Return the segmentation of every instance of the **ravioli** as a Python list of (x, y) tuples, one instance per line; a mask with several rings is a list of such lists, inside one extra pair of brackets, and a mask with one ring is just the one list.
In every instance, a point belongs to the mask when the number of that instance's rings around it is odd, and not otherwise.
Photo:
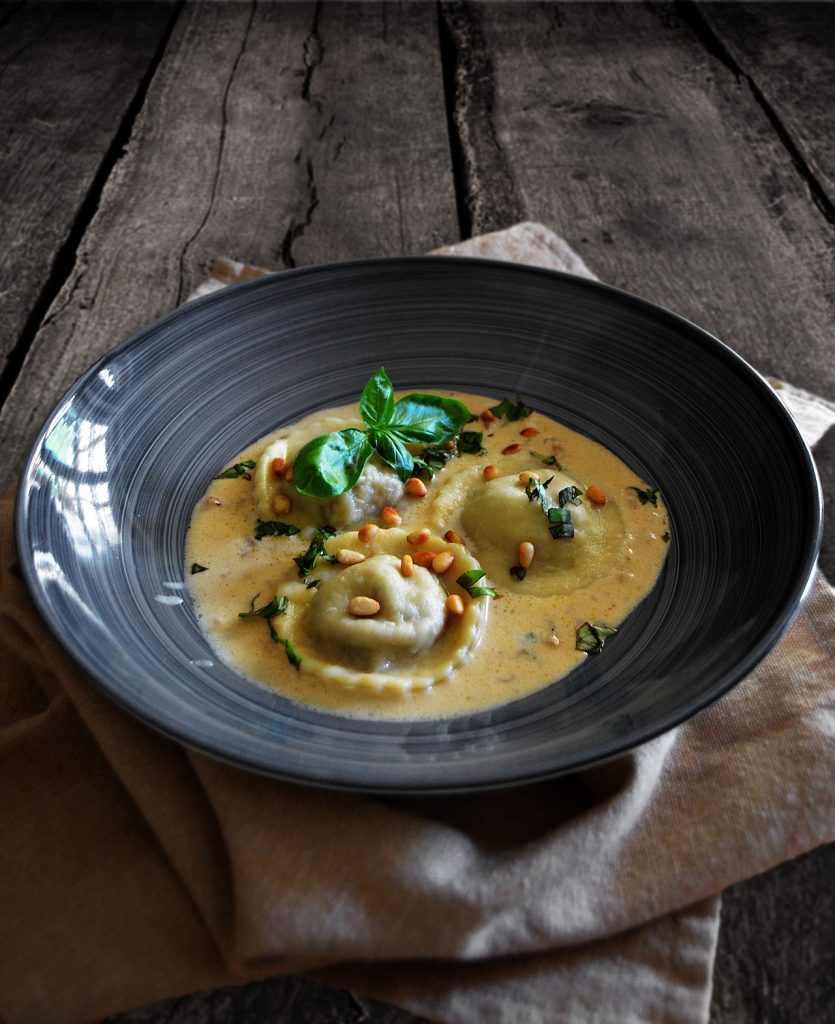
[[(455, 580), (456, 576), (480, 567), (474, 558), (460, 545), (451, 545), (436, 536), (422, 541), (420, 550), (438, 553), (449, 550), (455, 559), (444, 580), (430, 568), (415, 564), (409, 577), (402, 572), (402, 558), (414, 550), (403, 530), (394, 529), (378, 532), (369, 542), (363, 543), (355, 531), (335, 536), (325, 544), (328, 552), (354, 552), (364, 559), (354, 564), (327, 563), (316, 569), (317, 583), (312, 590), (301, 584), (279, 589), (289, 599), (286, 611), (272, 619), (273, 629), (291, 641), (306, 670), (319, 678), (344, 687), (404, 692), (425, 688), (450, 676), (458, 665), (471, 656), (481, 637), (487, 617), (488, 601), (468, 601), (461, 615), (449, 613), (446, 600), (451, 593), (466, 597), (466, 592)], [(358, 596), (377, 602), (380, 611), (368, 616), (351, 614), (351, 601)]]
[[(515, 700), (559, 681), (611, 639), (629, 613), (655, 586), (671, 541), (671, 522), (661, 494), (610, 451), (538, 412), (482, 396), (447, 392), (479, 417), (457, 439), (440, 445), (408, 444), (419, 480), (405, 481), (376, 454), (369, 458), (351, 490), (320, 499), (298, 492), (292, 466), (307, 443), (325, 433), (362, 428), (355, 404), (322, 412), (260, 440), (235, 457), (235, 462), (255, 462), (251, 478), (214, 479), (194, 511), (186, 542), (186, 573), (199, 622), (217, 655), (247, 677), (298, 702), (351, 716), (413, 719), (461, 716)], [(351, 611), (357, 597), (370, 614)]]

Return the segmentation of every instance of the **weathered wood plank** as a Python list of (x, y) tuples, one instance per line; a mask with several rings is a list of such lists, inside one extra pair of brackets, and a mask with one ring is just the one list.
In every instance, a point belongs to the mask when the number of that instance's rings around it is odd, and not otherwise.
[(0, 365), (4, 364), (41, 297), (49, 293), (50, 277), (73, 230), (85, 208), (85, 203), (165, 34), (176, 7), (172, 2), (118, 6), (106, 3), (5, 5), (0, 11), (0, 87), (4, 99), (0, 111), (0, 247)]
[(830, 3), (723, 3), (698, 3), (698, 10), (735, 66), (746, 76), (755, 92), (796, 146), (798, 158), (820, 185), (828, 200), (829, 214), (835, 207), (835, 133), (833, 129), (833, 110), (835, 106), (835, 10)]
[(244, 986), (222, 989), (158, 1003), (107, 1020), (102, 1024), (228, 1024), (233, 1021), (237, 1024), (324, 1024), (353, 1021), (365, 1024), (422, 1024), (423, 1020), (397, 1008), (310, 980), (284, 976)]
[(176, 305), (202, 276), (212, 255), (227, 253), (269, 266), (378, 254), (421, 252), (457, 233), (434, 9), (422, 4), (346, 7), (339, 4), (205, 4), (183, 8), (128, 145), (103, 191), (97, 212), (78, 247), (72, 271), (43, 322), (22, 372), (0, 416), (0, 441), (6, 454), (1, 483), (9, 483), (37, 428), (59, 393), (93, 360), (133, 330)]
[(714, 995), (709, 1024), (740, 1024), (750, 1022), (831, 1024), (835, 1002), (835, 902), (830, 898), (835, 870), (835, 846), (829, 846), (785, 864), (724, 894), (722, 924), (715, 968)]
[(835, 229), (821, 214), (749, 87), (704, 49), (690, 28), (664, 5), (527, 4), (523, 19), (514, 5), (444, 5), (448, 26), (458, 45), (460, 105), (456, 112), (464, 157), (472, 160), (470, 191), (479, 197), (474, 232), (501, 226), (519, 210), (565, 233), (600, 277), (672, 308), (718, 334), (766, 373), (787, 377), (801, 385), (835, 397), (835, 364), (831, 358), (831, 329), (835, 299), (832, 289)]

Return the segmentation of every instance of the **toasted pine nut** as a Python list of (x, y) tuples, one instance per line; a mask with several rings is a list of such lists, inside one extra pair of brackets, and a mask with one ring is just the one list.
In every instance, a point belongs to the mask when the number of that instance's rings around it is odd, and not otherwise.
[(384, 526), (389, 527), (395, 527), (399, 525), (401, 521), (401, 518), (397, 510), (389, 506), (387, 506), (382, 509), (380, 517)]
[(507, 455), (514, 454), (518, 452), (523, 448), (522, 444), (518, 442), (514, 442), (505, 447), (502, 451), (502, 454)]
[(499, 468), (495, 465), (492, 464), (485, 467), (483, 471), (483, 476), (486, 481), (489, 481), (497, 478), (500, 474)]
[(427, 528), (421, 528), (423, 529), (415, 530), (407, 535), (407, 541), (411, 544), (416, 546), (425, 543), (431, 535), (431, 531)]
[(521, 430), (521, 436), (528, 438), (530, 438), (538, 435), (539, 431), (538, 429), (532, 427), (528, 427)]
[(586, 489), (586, 494), (590, 501), (595, 504), (601, 506), (606, 504), (606, 496), (602, 489), (596, 485), (592, 485)]
[(412, 477), (407, 480), (404, 488), (406, 493), (415, 497), (424, 497), (427, 493), (427, 488), (423, 481), (416, 477)]
[(277, 457), (272, 460), (271, 467), (275, 475), (280, 477), (284, 474), (287, 464), (286, 459), (281, 457)]
[(434, 572), (439, 575), (443, 574), (449, 570), (455, 561), (455, 557), (451, 551), (446, 550), (441, 552), (436, 555), (431, 564)]
[(445, 446), (447, 450), (454, 451), (457, 447), (456, 443), (454, 439), (450, 439), (450, 440), (446, 442)]
[(208, 496), (206, 500), (209, 505), (217, 507), (222, 507), (222, 503), (220, 499), (214, 496)]
[(495, 421), (497, 417), (488, 407), (480, 415), (481, 420), (485, 423), (490, 423)]
[(464, 539), (454, 530), (451, 529), (445, 532), (445, 538), (448, 542), (457, 544), (464, 545)]
[(358, 530), (358, 538), (362, 543), (366, 543), (374, 539), (379, 532), (380, 529), (378, 525), (371, 523), (365, 525)]
[(540, 481), (541, 477), (538, 473), (530, 471), (524, 471), (519, 474), (519, 479), (523, 486), (527, 486), (527, 485), (531, 478)]
[(450, 594), (446, 600), (446, 607), (449, 612), (457, 616), (463, 615), (464, 609), (463, 601), (460, 595), (456, 594)]
[(415, 552), (412, 557), (415, 564), (425, 567), (431, 566), (436, 556), (436, 552), (426, 550)]
[(405, 554), (401, 560), (401, 572), (404, 577), (412, 577), (414, 572), (414, 564), (412, 556)]
[(348, 605), (349, 614), (359, 617), (367, 617), (375, 615), (380, 611), (380, 603), (374, 599), (367, 596), (358, 595), (351, 598)]
[(278, 515), (282, 515), (288, 513), (293, 505), (290, 498), (283, 494), (278, 494), (273, 497), (271, 504), (273, 511)]
[(360, 552), (350, 549), (339, 549), (336, 555), (336, 559), (339, 564), (346, 565), (352, 565), (360, 563), (366, 560), (366, 556)]
[(518, 547), (518, 564), (525, 569), (529, 568), (533, 560), (535, 549), (533, 543), (526, 541), (522, 541)]

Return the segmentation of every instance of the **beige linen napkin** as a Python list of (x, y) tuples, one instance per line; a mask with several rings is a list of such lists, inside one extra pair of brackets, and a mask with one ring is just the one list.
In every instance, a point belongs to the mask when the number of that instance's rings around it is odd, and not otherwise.
[[(2, 553), (0, 584), (0, 779), (0, 1012), (9, 1024), (68, 1024), (190, 991), (286, 972), (305, 972), (454, 1024), (706, 1021), (721, 889), (835, 837), (833, 650), (835, 639), (835, 594), (819, 573), (802, 612), (775, 651), (730, 694), (686, 724), (618, 760), (570, 777), (503, 792), (441, 798), (377, 798), (309, 789), (254, 776), (181, 748), (135, 722), (95, 692), (58, 646), (33, 609), (14, 567), (10, 498), (0, 503)], [(591, 275), (564, 242), (537, 224), (455, 246), (453, 251), (523, 258)], [(835, 409), (785, 387), (779, 392), (799, 410), (814, 406), (817, 432)], [(224, 259), (213, 270), (214, 287), (261, 271)]]

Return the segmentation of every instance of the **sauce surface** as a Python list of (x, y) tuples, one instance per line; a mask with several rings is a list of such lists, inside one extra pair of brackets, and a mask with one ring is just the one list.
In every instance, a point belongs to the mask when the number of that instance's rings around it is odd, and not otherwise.
[[(597, 443), (534, 411), (523, 419), (472, 423), (466, 428), (481, 431), (484, 453), (455, 456), (427, 482), (426, 497), (401, 496), (395, 502), (405, 534), (426, 527), (438, 538), (453, 529), (463, 538), (465, 548), (488, 573), (479, 583), (497, 588), (500, 596), (472, 599), (488, 603), (479, 642), (446, 678), (426, 688), (406, 691), (340, 685), (291, 664), (281, 646), (272, 640), (266, 619), (239, 617), (253, 605), (264, 606), (283, 588), (300, 587), (295, 559), (307, 550), (312, 535), (311, 509), (320, 499), (294, 499), (288, 512), (268, 517), (301, 527), (297, 535), (253, 538), (257, 512), (256, 481), (242, 477), (213, 480), (195, 509), (186, 541), (185, 572), (201, 627), (219, 657), (247, 677), (294, 700), (341, 714), (368, 718), (423, 719), (467, 714), (518, 699), (559, 679), (589, 656), (576, 649), (576, 629), (585, 622), (616, 628), (653, 587), (663, 564), (669, 541), (668, 516), (659, 494), (655, 505), (639, 497), (648, 485), (617, 457)], [(234, 463), (257, 461), (264, 451), (286, 438), (289, 462), (304, 443), (321, 434), (361, 424), (355, 404), (318, 413), (260, 440), (235, 457)], [(575, 537), (554, 539), (538, 502), (529, 500), (520, 473), (535, 472), (552, 492), (572, 480), (583, 493), (574, 507)], [(511, 575), (521, 540), (534, 542), (535, 556), (522, 581)], [(495, 404), (496, 399), (445, 391), (477, 414)], [(365, 523), (381, 523), (378, 513), (337, 529), (352, 532)], [(586, 491), (593, 486), (605, 494), (606, 504), (591, 502)], [(489, 465), (499, 466), (500, 478), (487, 482), (482, 471)], [(319, 526), (328, 517), (314, 508)], [(206, 571), (191, 572), (195, 563)], [(292, 484), (282, 487), (291, 496)]]

